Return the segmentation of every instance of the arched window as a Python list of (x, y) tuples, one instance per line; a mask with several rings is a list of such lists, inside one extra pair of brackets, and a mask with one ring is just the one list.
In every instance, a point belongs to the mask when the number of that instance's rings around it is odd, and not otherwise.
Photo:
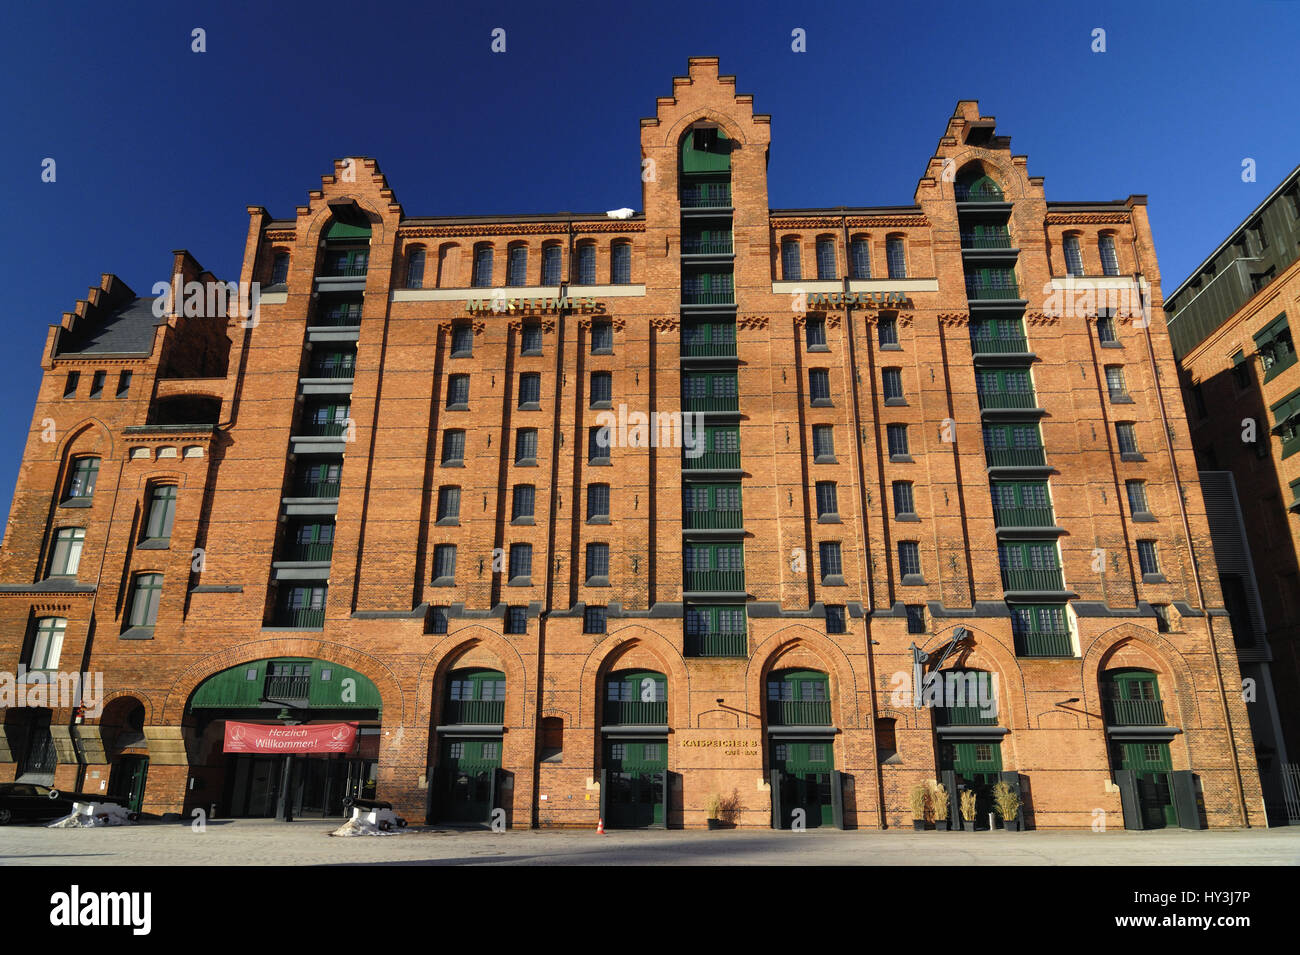
[(90, 502), (93, 497), (100, 465), (100, 458), (93, 456), (79, 457), (73, 462), (67, 492), (64, 499), (64, 503), (75, 502)]
[(624, 670), (610, 674), (606, 681), (604, 723), (608, 725), (665, 725), (667, 721), (667, 706), (666, 675), (654, 671)]
[(524, 243), (512, 243), (508, 249), (507, 274), (507, 285), (516, 287), (527, 285), (527, 271), (528, 249)]
[(37, 620), (34, 640), (27, 663), (28, 670), (57, 670), (67, 624), (66, 618), (56, 617), (44, 617)]
[(152, 486), (149, 493), (148, 510), (145, 531), (145, 540), (168, 541), (172, 531), (178, 488), (174, 485), (161, 484)]
[(57, 529), (49, 570), (50, 577), (76, 577), (85, 539), (85, 527), (66, 527)]
[(888, 278), (906, 278), (907, 274), (904, 241), (903, 235), (890, 235), (886, 239), (888, 274)]
[(406, 288), (411, 289), (423, 288), (426, 254), (426, 250), (419, 245), (408, 250), (407, 255), (407, 269), (405, 281)]
[(506, 683), (504, 674), (498, 670), (473, 668), (456, 670), (449, 674), (447, 696), (444, 706), (443, 719), (444, 724), (501, 724), (504, 720), (504, 703), (506, 696)]
[(801, 270), (800, 251), (799, 240), (795, 237), (788, 237), (782, 240), (781, 246), (782, 278), (786, 281), (798, 281), (802, 279)]
[(577, 285), (587, 286), (596, 284), (596, 248), (594, 242), (584, 241), (577, 246), (576, 274), (574, 280)]
[(1125, 668), (1103, 672), (1100, 686), (1105, 720), (1108, 726), (1156, 726), (1167, 725), (1164, 709), (1159, 690), (1157, 674), (1149, 670), (1138, 668)]
[(994, 179), (987, 175), (979, 162), (972, 162), (958, 174), (955, 184), (955, 197), (957, 202), (1001, 202), (1004, 198), (1003, 191)]
[(274, 254), (272, 267), (270, 285), (277, 285), (286, 284), (287, 280), (290, 262), (290, 255), (287, 251), (277, 250)]
[(631, 275), (631, 243), (626, 241), (615, 241), (611, 247), (611, 284), (630, 284), (632, 280)]
[(562, 248), (558, 242), (549, 242), (543, 245), (542, 254), (542, 273), (541, 284), (545, 286), (558, 286), (562, 280)]
[(767, 721), (770, 726), (820, 725), (828, 727), (831, 723), (829, 680), (827, 674), (819, 671), (805, 670), (781, 670), (772, 672), (767, 679)]
[(1104, 276), (1119, 276), (1119, 266), (1114, 235), (1107, 233), (1099, 236), (1098, 243), (1099, 254)]
[(864, 236), (854, 236), (851, 241), (850, 245), (851, 279), (871, 279), (870, 247), (868, 238)]
[(491, 287), (493, 280), (494, 249), (490, 243), (479, 243), (474, 248), (474, 254), (472, 280), (472, 287)]
[(1071, 276), (1083, 276), (1084, 272), (1078, 233), (1069, 233), (1064, 236), (1063, 245), (1067, 274)]
[(830, 280), (837, 278), (835, 241), (833, 237), (827, 236), (821, 236), (816, 239), (817, 271), (819, 280)]
[(998, 704), (995, 693), (996, 686), (992, 674), (980, 670), (952, 669), (933, 674), (935, 681), (931, 690), (935, 697), (927, 701), (934, 705), (936, 723), (940, 725), (959, 726), (997, 725), (998, 720)]

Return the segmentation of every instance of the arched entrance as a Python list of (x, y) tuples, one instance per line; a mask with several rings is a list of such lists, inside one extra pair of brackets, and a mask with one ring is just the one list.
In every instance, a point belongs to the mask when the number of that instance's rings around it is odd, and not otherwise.
[(667, 800), (667, 734), (668, 708), (666, 675), (658, 671), (626, 669), (613, 672), (606, 677), (601, 726), (603, 737), (601, 799), (603, 817), (607, 826), (614, 828), (665, 827)]
[(195, 775), (205, 779), (220, 814), (237, 817), (330, 817), (344, 814), (343, 800), (349, 796), (374, 797), (376, 784), (382, 707), (379, 691), (368, 677), (345, 666), (319, 659), (286, 656), (245, 662), (209, 676), (193, 692), (188, 707), (199, 742)]

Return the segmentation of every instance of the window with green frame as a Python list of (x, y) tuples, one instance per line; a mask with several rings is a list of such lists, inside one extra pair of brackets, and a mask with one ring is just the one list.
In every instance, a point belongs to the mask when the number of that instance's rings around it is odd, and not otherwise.
[(683, 409), (704, 411), (717, 410), (738, 410), (738, 382), (737, 373), (733, 372), (704, 372), (684, 373), (681, 378)]
[(689, 356), (732, 356), (736, 354), (736, 327), (734, 323), (720, 322), (707, 322), (694, 323), (688, 322), (682, 324), (682, 354)]
[(1072, 657), (1074, 653), (1065, 607), (1061, 604), (1042, 604), (1038, 605), (1013, 605), (1009, 606), (1017, 656)]
[(683, 486), (683, 503), (684, 525), (689, 528), (738, 528), (742, 527), (741, 487), (739, 483), (710, 483), (706, 484), (688, 483)]
[(447, 724), (498, 724), (503, 721), (506, 692), (505, 675), (500, 671), (488, 669), (467, 669), (453, 671), (449, 676), (446, 699), (444, 705), (443, 722)]
[(698, 127), (689, 131), (682, 141), (681, 153), (683, 174), (728, 172), (730, 168), (731, 143), (724, 130), (716, 127)]
[(829, 726), (831, 722), (829, 679), (825, 672), (807, 670), (780, 670), (771, 673), (766, 682), (767, 718), (768, 725), (818, 725)]
[(744, 566), (743, 543), (732, 541), (714, 543), (692, 542), (685, 545), (683, 551), (683, 564), (686, 589), (698, 591), (722, 591), (735, 592), (742, 591), (744, 586)]
[(1300, 449), (1300, 389), (1297, 389), (1281, 400), (1273, 404), (1270, 409), (1275, 422), (1272, 432), (1280, 437), (1282, 445), (1282, 457), (1286, 458)]
[(620, 671), (610, 674), (606, 680), (605, 693), (604, 720), (605, 724), (661, 725), (667, 723), (667, 680), (664, 674), (653, 671)]
[(692, 605), (686, 607), (684, 615), (684, 626), (687, 654), (695, 656), (744, 656), (747, 652), (747, 632), (746, 609), (744, 605)]
[(997, 342), (1023, 345), (1025, 341), (1025, 336), (1022, 319), (1000, 318), (972, 321), (970, 331), (972, 339), (980, 343)]
[(1253, 336), (1260, 357), (1265, 371), (1263, 381), (1267, 382), (1296, 362), (1296, 353), (1286, 314), (1282, 313), (1276, 318)]
[(1044, 481), (992, 481), (990, 487), (995, 519), (999, 526), (1018, 527), (1046, 527), (1054, 525), (1054, 518), (1048, 483)]
[(1024, 591), (1051, 591), (1062, 590), (1064, 585), (1056, 541), (1030, 541), (1007, 541), (998, 543), (998, 557), (1003, 580), (1004, 589)]
[(1029, 368), (989, 368), (976, 370), (977, 393), (982, 407), (1031, 407), (1035, 400)]
[(702, 437), (697, 434), (694, 440), (694, 445), (685, 447), (683, 451), (684, 467), (688, 469), (736, 469), (740, 467), (739, 427), (735, 425), (722, 425), (718, 426), (706, 426)]
[(1103, 672), (1100, 686), (1105, 719), (1108, 725), (1165, 725), (1165, 715), (1159, 691), (1157, 673), (1135, 667)]

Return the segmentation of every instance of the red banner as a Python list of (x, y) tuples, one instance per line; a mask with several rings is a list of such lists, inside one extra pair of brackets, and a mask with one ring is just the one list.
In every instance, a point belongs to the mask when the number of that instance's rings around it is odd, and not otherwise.
[(289, 726), (245, 723), (227, 720), (225, 726), (224, 753), (255, 753), (278, 754), (313, 753), (349, 753), (354, 749), (358, 727), (356, 723), (320, 723)]

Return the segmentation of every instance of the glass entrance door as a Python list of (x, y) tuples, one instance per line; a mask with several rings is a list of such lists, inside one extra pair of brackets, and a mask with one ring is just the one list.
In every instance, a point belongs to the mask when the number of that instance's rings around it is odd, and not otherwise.
[(667, 769), (667, 744), (663, 738), (610, 740), (606, 742), (604, 763), (606, 787), (605, 802), (608, 818), (604, 821), (610, 828), (636, 828), (659, 827), (665, 825), (664, 786)]
[(1168, 744), (1163, 742), (1126, 742), (1113, 745), (1112, 759), (1118, 760), (1118, 768), (1133, 771), (1137, 786), (1138, 799), (1144, 828), (1151, 829), (1177, 825), (1177, 817), (1172, 795), (1171, 783), (1172, 763)]
[(834, 825), (834, 814), (832, 798), (833, 744), (828, 740), (786, 740), (772, 741), (772, 768), (779, 772), (779, 802), (782, 818), (780, 822), (781, 828), (791, 828), (796, 817), (795, 810), (802, 810), (803, 825), (808, 829)]
[(446, 738), (442, 745), (441, 778), (444, 789), (441, 803), (442, 817), (445, 821), (483, 823), (489, 822), (493, 798), (492, 788), (495, 770), (501, 766), (501, 737), (491, 738)]
[(993, 787), (999, 780), (1003, 766), (1001, 758), (1000, 741), (978, 741), (974, 742), (941, 742), (940, 770), (952, 770), (957, 778), (959, 789), (968, 788), (974, 791), (976, 796), (976, 807), (975, 822), (977, 826), (986, 823), (989, 813), (994, 811), (992, 792)]

